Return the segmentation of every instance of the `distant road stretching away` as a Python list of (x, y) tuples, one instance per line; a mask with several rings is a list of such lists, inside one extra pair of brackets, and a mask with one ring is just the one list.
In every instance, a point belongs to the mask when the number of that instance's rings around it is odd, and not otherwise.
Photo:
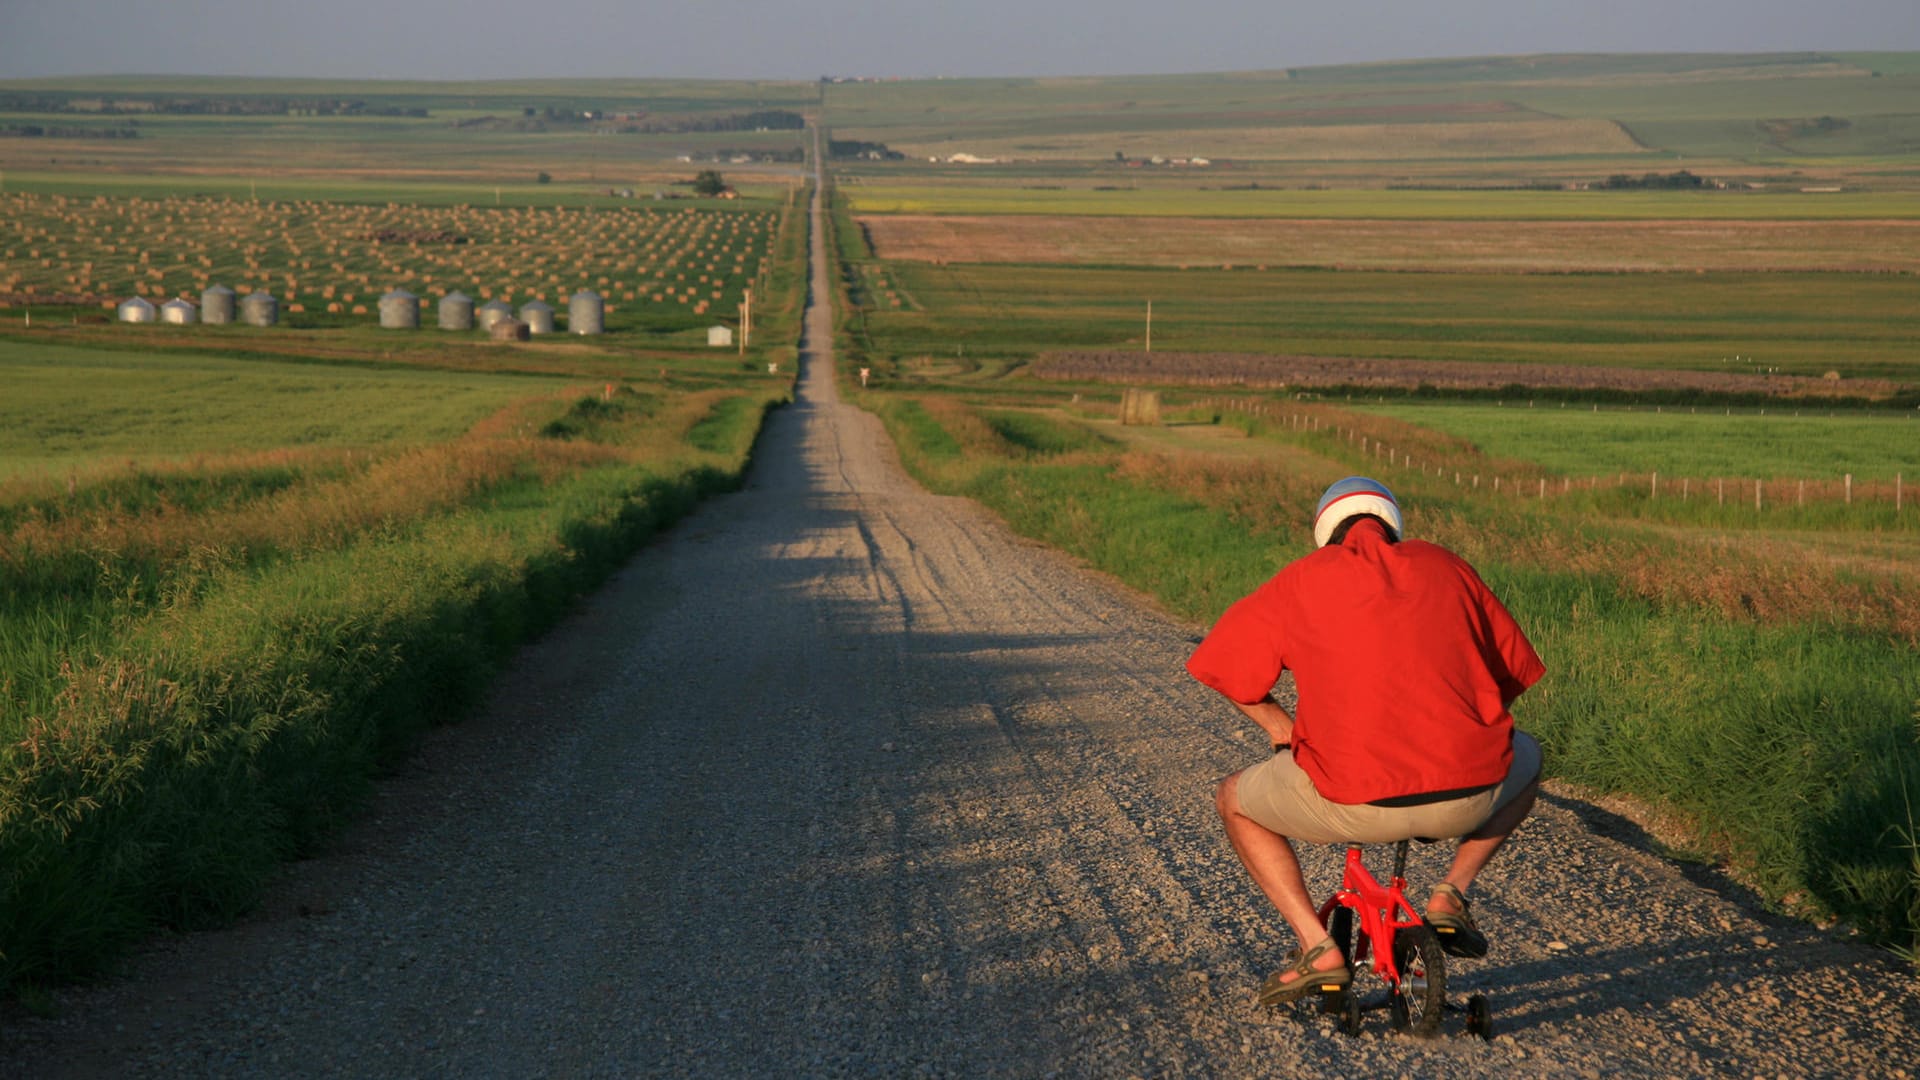
[[(797, 402), (770, 418), (748, 486), (690, 517), (512, 666), (481, 716), (436, 732), (329, 855), (291, 867), (259, 915), (232, 929), (157, 942), (114, 984), (57, 994), (58, 1017), (0, 1016), (0, 1076), (1143, 1076), (1394, 1075), (1445, 1076), (1906, 1075), (1920, 1058), (1912, 974), (1879, 954), (1757, 912), (1728, 884), (1655, 858), (1636, 827), (1588, 804), (1552, 794), (1476, 889), (1477, 912), (1496, 942), (1488, 961), (1456, 963), (1455, 995), (1491, 994), (1499, 1039), (1420, 1042), (1390, 1036), (1384, 1011), (1354, 1040), (1314, 1018), (1261, 1011), (1254, 990), (1291, 943), (1229, 853), (1210, 804), (1214, 780), (1264, 753), (1261, 739), (1181, 668), (1196, 633), (1005, 529), (969, 502), (927, 495), (904, 476), (878, 422), (839, 400), (833, 377), (829, 273), (816, 194), (810, 293)], [(1323, 892), (1339, 873), (1337, 849), (1307, 850), (1308, 877)], [(1416, 886), (1438, 878), (1439, 848), (1416, 853)]]

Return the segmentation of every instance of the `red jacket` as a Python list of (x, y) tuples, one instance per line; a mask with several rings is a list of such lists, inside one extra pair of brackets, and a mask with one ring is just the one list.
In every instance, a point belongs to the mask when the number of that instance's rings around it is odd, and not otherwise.
[(1503, 779), (1512, 761), (1510, 702), (1545, 674), (1541, 660), (1509, 613), (1466, 562), (1442, 547), (1415, 540), (1391, 543), (1377, 522), (1360, 521), (1340, 545), (1328, 545), (1290, 564), (1224, 613), (1186, 664), (1191, 675), (1235, 701), (1251, 705), (1269, 694), (1283, 669), (1293, 670), (1298, 697), (1292, 739), (1294, 756), (1326, 799), (1348, 804), (1487, 785)]

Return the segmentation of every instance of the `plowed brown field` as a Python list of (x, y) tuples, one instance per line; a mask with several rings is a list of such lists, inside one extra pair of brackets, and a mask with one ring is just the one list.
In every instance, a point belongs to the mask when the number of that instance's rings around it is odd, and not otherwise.
[(1772, 271), (1920, 272), (1920, 220), (1798, 221), (1412, 221), (876, 215), (859, 218), (881, 258), (929, 262), (1192, 266), (1216, 265), (1453, 271), (1572, 272)]

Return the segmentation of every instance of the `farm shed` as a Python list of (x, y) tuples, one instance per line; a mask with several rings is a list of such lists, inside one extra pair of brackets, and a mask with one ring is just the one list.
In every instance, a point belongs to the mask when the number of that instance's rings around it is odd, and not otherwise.
[(476, 320), (480, 329), (490, 331), (497, 322), (514, 319), (514, 312), (510, 305), (501, 300), (495, 299), (488, 302), (477, 309)]
[(554, 310), (549, 304), (536, 300), (523, 305), (519, 310), (519, 317), (522, 322), (526, 323), (531, 334), (549, 334), (555, 331)]
[(210, 324), (229, 324), (236, 320), (236, 295), (233, 289), (220, 284), (216, 284), (203, 291), (201, 305), (201, 321)]
[(569, 299), (569, 329), (572, 334), (595, 335), (604, 333), (604, 301), (600, 295), (590, 290), (581, 290)]
[(390, 329), (417, 329), (419, 325), (419, 300), (415, 295), (403, 289), (397, 288), (383, 295), (378, 303), (380, 326)]
[(438, 321), (440, 330), (472, 330), (475, 322), (475, 306), (473, 300), (462, 293), (456, 291), (443, 296), (438, 307)]
[(130, 323), (155, 321), (156, 309), (150, 302), (140, 297), (132, 297), (118, 304), (117, 313), (120, 321)]
[(734, 332), (731, 327), (724, 325), (715, 325), (708, 328), (707, 335), (707, 344), (711, 347), (731, 347), (734, 343)]
[(277, 324), (278, 314), (278, 301), (272, 294), (264, 290), (259, 290), (250, 293), (239, 301), (242, 322), (257, 327), (272, 327)]
[(191, 324), (197, 321), (198, 310), (192, 302), (183, 298), (175, 298), (161, 305), (160, 312), (161, 321), (172, 324)]

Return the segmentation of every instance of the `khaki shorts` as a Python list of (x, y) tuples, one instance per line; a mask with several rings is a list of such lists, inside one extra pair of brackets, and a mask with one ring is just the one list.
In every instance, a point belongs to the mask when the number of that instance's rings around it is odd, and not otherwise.
[(1370, 804), (1339, 804), (1323, 798), (1290, 753), (1282, 752), (1237, 774), (1236, 797), (1242, 814), (1278, 835), (1313, 843), (1382, 843), (1412, 838), (1445, 839), (1466, 836), (1480, 827), (1500, 808), (1515, 799), (1541, 772), (1541, 753), (1537, 741), (1516, 729), (1512, 735), (1513, 758), (1508, 775), (1499, 784), (1455, 799), (1414, 806), (1386, 807)]

